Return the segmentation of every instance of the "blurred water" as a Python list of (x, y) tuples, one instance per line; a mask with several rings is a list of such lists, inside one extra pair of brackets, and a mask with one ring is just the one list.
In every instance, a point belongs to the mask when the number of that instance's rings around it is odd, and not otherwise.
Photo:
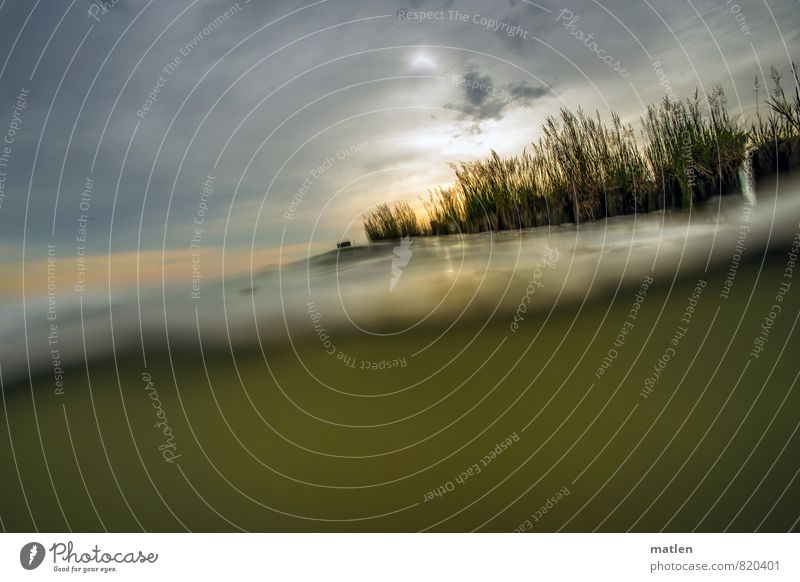
[[(321, 328), (327, 336), (357, 335), (368, 341), (387, 335), (410, 333), (420, 325), (444, 330), (460, 319), (487, 320), (491, 315), (512, 318), (532, 281), (539, 281), (525, 305), (526, 312), (546, 310), (641, 281), (644, 273), (672, 275), (730, 261), (749, 201), (740, 196), (726, 196), (689, 211), (618, 217), (601, 222), (517, 231), (415, 239), (404, 245), (396, 242), (344, 248), (283, 266), (223, 280), (203, 280), (201, 299), (191, 299), (191, 283), (139, 290), (132, 289), (82, 296), (58, 297), (58, 363), (64, 368), (95, 358), (142, 350), (149, 345), (173, 350), (202, 343), (204, 348), (211, 349), (283, 342), (288, 338), (312, 336)], [(29, 300), (23, 313), (22, 303), (7, 302), (0, 307), (3, 353), (3, 377), (6, 384), (27, 375), (52, 370), (54, 364), (46, 302)], [(759, 184), (757, 201), (747, 215), (747, 252), (760, 253), (769, 247), (781, 249), (797, 230), (800, 207), (798, 181), (781, 178)]]

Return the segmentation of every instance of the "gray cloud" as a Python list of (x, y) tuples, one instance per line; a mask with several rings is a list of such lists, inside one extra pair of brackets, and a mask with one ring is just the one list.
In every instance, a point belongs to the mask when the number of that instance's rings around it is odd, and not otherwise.
[(408, 0), (408, 5), (414, 8), (420, 8), (434, 10), (448, 9), (454, 5), (454, 0)]
[(497, 120), (502, 119), (506, 111), (514, 107), (523, 106), (530, 106), (536, 101), (549, 93), (549, 89), (545, 87), (530, 86), (524, 81), (517, 81), (501, 85), (496, 83), (489, 74), (481, 74), (472, 67), (461, 75), (456, 75), (453, 79), (460, 89), (462, 95), (460, 101), (445, 103), (445, 108), (459, 112), (462, 119), (467, 119), (479, 122), (485, 120), (493, 119)]
[[(0, 9), (0, 66), (9, 58), (0, 80), (0, 136), (7, 131), (19, 89), (29, 88), (31, 100), (14, 143), (0, 213), (0, 247), (33, 252), (56, 240), (68, 258), (73, 254), (81, 191), (90, 172), (95, 181), (88, 243), (92, 253), (187, 247), (204, 178), (213, 172), (218, 190), (210, 205), (204, 245), (250, 245), (254, 237), (262, 248), (307, 241), (316, 221), (315, 240), (334, 241), (363, 208), (390, 195), (415, 197), (448, 178), (447, 161), (483, 156), (491, 148), (516, 148), (536, 137), (537, 123), (476, 137), (464, 128), (499, 119), (507, 126), (523, 108), (532, 108), (538, 118), (566, 107), (617, 111), (636, 126), (643, 103), (658, 100), (665, 92), (651, 64), (659, 59), (675, 93), (681, 96), (722, 82), (734, 113), (753, 111), (752, 80), (770, 63), (785, 71), (800, 42), (800, 13), (794, 0), (774, 0), (769, 6), (740, 3), (741, 15), (734, 15), (726, 3), (704, 0), (688, 5), (665, 1), (648, 4), (609, 0), (601, 7), (589, 0), (570, 2), (570, 10), (580, 15), (579, 27), (631, 72), (623, 80), (557, 21), (558, 5), (538, 3), (549, 11), (515, 0), (377, 0), (373, 2), (334, 0), (315, 5), (288, 0), (239, 2), (241, 10), (205, 35), (202, 30), (237, 3), (232, 0), (157, 2), (126, 0), (95, 21), (87, 17), (87, 2), (77, 2), (55, 29), (70, 3), (7, 0)], [(309, 191), (293, 222), (286, 224), (281, 215), (312, 169), (343, 147), (367, 141), (368, 149), (335, 164)], [(164, 82), (146, 117), (136, 115), (169, 63), (194, 41), (196, 45)], [(426, 22), (399, 22), (398, 8), (445, 10), (445, 19)], [(483, 27), (478, 17), (506, 22), (527, 32), (527, 39)], [(468, 88), (452, 81), (454, 72), (479, 84)], [(468, 15), (467, 22), (450, 20), (448, 9)], [(482, 83), (498, 88), (494, 94), (479, 90)], [(750, 35), (740, 30), (744, 18)]]

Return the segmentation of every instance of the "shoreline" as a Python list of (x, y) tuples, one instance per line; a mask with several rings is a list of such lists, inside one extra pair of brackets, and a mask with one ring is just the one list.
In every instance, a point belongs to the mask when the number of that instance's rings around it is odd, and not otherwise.
[[(519, 154), (501, 158), (494, 150), (483, 160), (450, 164), (455, 176), (454, 184), (429, 191), (428, 199), (423, 201), (427, 217), (419, 217), (407, 201), (379, 204), (362, 218), (365, 233), (371, 242), (409, 237), (514, 230), (530, 227), (595, 221), (616, 216), (675, 209), (685, 209), (717, 196), (739, 193), (750, 196), (757, 181), (769, 175), (800, 171), (800, 93), (788, 98), (775, 71), (767, 116), (747, 121), (728, 111), (727, 99), (721, 86), (715, 87), (703, 101), (696, 90), (693, 98), (679, 100), (666, 97), (658, 103), (648, 105), (638, 133), (611, 110), (609, 123), (600, 117), (599, 111), (589, 116), (579, 107), (576, 112), (562, 107), (559, 115), (547, 117), (541, 128), (542, 136)], [(798, 83), (797, 70), (792, 68), (793, 80)]]

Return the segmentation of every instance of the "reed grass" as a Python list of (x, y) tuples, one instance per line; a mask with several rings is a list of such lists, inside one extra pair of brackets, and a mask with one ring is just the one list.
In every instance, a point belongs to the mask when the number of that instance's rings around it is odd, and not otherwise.
[(773, 65), (770, 69), (770, 76), (772, 83), (772, 89), (766, 101), (768, 109), (766, 118), (762, 117), (759, 106), (760, 83), (756, 76), (753, 91), (756, 96), (756, 117), (750, 128), (751, 143), (755, 146), (773, 143), (800, 135), (800, 82), (796, 65), (793, 62), (790, 70), (794, 86), (794, 94), (788, 97), (782, 83), (782, 76)]
[(371, 241), (407, 235), (472, 233), (597, 220), (617, 215), (681, 208), (739, 189), (739, 171), (750, 149), (771, 141), (800, 136), (800, 85), (794, 65), (795, 94), (789, 96), (781, 85), (781, 76), (772, 68), (773, 89), (767, 101), (767, 116), (760, 115), (749, 126), (738, 116), (729, 114), (723, 89), (717, 86), (704, 101), (697, 92), (684, 102), (665, 99), (647, 109), (638, 141), (631, 125), (622, 123), (618, 115), (612, 112), (610, 124), (603, 121), (600, 116), (562, 109), (559, 115), (546, 118), (540, 139), (519, 155), (503, 158), (494, 151), (484, 160), (451, 164), (455, 178), (452, 185), (432, 190), (424, 202), (428, 220), (424, 226), (407, 203), (380, 205), (364, 218), (364, 227)]
[(373, 241), (380, 240), (398, 239), (407, 236), (418, 236), (425, 233), (425, 228), (420, 222), (416, 214), (407, 201), (390, 204), (380, 204), (372, 211), (366, 215), (363, 222), (368, 238)]
[(703, 114), (701, 102), (696, 91), (694, 98), (681, 102), (671, 102), (665, 99), (658, 107), (649, 106), (644, 121), (645, 151), (654, 182), (655, 192), (659, 199), (655, 201), (655, 208), (685, 208), (695, 201), (702, 201), (712, 196), (737, 190), (738, 184), (738, 171), (747, 155), (748, 135), (739, 118), (729, 114), (724, 94), (721, 88), (715, 88), (708, 98), (707, 114)]

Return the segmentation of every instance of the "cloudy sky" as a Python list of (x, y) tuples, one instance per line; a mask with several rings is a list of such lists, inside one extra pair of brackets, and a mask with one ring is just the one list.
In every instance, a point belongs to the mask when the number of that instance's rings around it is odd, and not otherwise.
[(0, 0), (0, 127), (6, 159), (0, 169), (0, 251), (6, 281), (24, 258), (26, 265), (44, 265), (50, 243), (66, 269), (78, 258), (129, 267), (146, 257), (138, 276), (158, 273), (164, 260), (185, 268), (193, 239), (205, 258), (206, 277), (217, 275), (223, 248), (228, 272), (261, 266), (332, 247), (339, 239), (362, 239), (361, 214), (379, 202), (406, 199), (417, 205), (430, 188), (450, 182), (449, 162), (482, 158), (493, 148), (503, 155), (518, 152), (537, 137), (542, 119), (563, 107), (616, 112), (636, 126), (644, 106), (671, 91), (680, 98), (722, 84), (733, 111), (752, 116), (755, 105), (753, 77), (768, 78), (770, 64), (787, 71), (791, 59), (800, 60), (800, 2), (793, 0), (733, 3), (722, 0), (569, 1), (349, 0), (287, 1), (169, 0), (119, 0), (101, 5), (87, 0)]

